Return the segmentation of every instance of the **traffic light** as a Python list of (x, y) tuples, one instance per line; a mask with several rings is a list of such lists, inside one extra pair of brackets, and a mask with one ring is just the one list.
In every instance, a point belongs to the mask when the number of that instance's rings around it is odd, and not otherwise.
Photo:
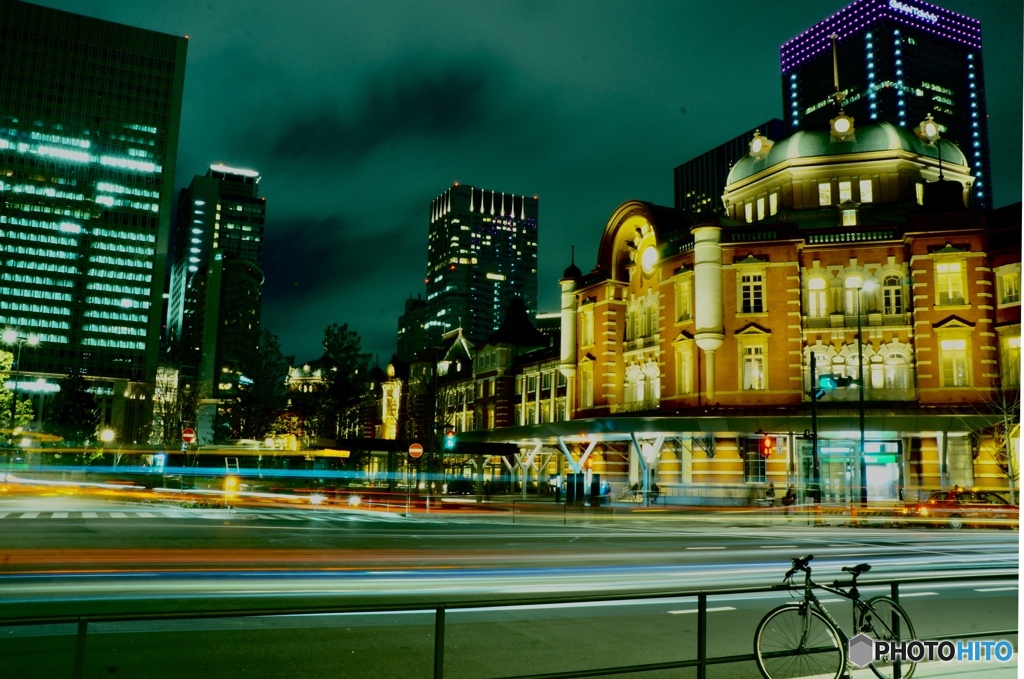
[(819, 376), (818, 385), (820, 388), (826, 392), (831, 392), (838, 386), (836, 376), (829, 374)]
[(833, 391), (837, 388), (841, 388), (857, 386), (858, 382), (855, 378), (838, 375), (827, 374), (819, 376), (818, 385), (820, 389), (829, 392)]
[(444, 442), (444, 450), (454, 450), (456, 444), (455, 431), (447, 431), (445, 435)]
[(761, 441), (761, 456), (767, 459), (775, 452), (775, 437), (764, 437)]
[(238, 488), (238, 481), (236, 477), (232, 476), (226, 476), (224, 483), (225, 496), (228, 498), (233, 498), (236, 496)]

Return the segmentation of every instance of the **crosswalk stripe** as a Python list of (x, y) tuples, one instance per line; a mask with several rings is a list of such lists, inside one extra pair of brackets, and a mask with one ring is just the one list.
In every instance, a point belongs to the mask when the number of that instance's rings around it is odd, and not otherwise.
[[(34, 519), (38, 518), (67, 519), (79, 516), (83, 519), (96, 519), (100, 518), (119, 519), (148, 518), (192, 519), (203, 519), (218, 520), (238, 516), (270, 521), (308, 521), (342, 523), (389, 522), (397, 519), (392, 515), (366, 515), (347, 513), (324, 512), (315, 514), (301, 511), (288, 512), (255, 511), (226, 514), (197, 511), (191, 512), (184, 510), (165, 510), (161, 511), (112, 511), (102, 512), (92, 511), (70, 512), (65, 511), (43, 512), (34, 511), (26, 512), (0, 512), (0, 519), (7, 518)], [(713, 547), (695, 547), (694, 550), (721, 549)]]

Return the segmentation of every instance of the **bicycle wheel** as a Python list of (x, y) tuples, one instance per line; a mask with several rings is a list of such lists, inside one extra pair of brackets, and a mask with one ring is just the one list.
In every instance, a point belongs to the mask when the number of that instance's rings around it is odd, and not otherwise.
[(755, 632), (754, 651), (758, 668), (765, 679), (795, 679), (799, 677), (823, 677), (838, 679), (846, 670), (846, 648), (837, 629), (817, 611), (803, 608), (797, 604), (786, 604), (770, 611), (760, 622)]
[[(858, 629), (873, 639), (887, 641), (908, 641), (916, 638), (914, 629), (905, 611), (892, 599), (886, 596), (879, 596), (868, 600), (860, 610)], [(880, 660), (869, 665), (875, 675), (882, 679), (909, 679), (913, 674), (917, 664), (906, 659), (898, 662), (898, 674), (896, 665), (888, 660)]]

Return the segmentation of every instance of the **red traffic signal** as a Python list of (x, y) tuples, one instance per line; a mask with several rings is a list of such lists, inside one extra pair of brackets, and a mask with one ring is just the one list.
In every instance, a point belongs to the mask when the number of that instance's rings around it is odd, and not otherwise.
[(774, 437), (764, 437), (761, 442), (761, 455), (765, 458), (770, 458), (775, 451), (775, 446), (776, 442)]

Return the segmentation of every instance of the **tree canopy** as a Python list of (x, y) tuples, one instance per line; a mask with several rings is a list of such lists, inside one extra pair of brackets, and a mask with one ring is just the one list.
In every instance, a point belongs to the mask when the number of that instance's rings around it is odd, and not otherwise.
[(262, 440), (271, 431), (275, 420), (287, 406), (287, 396), (286, 381), (293, 357), (283, 355), (278, 338), (266, 329), (261, 332), (259, 345), (241, 357), (239, 365), (241, 375), (237, 397), (227, 413), (227, 419), (233, 438)]
[(80, 372), (70, 371), (60, 382), (60, 391), (53, 396), (46, 410), (46, 428), (51, 433), (61, 436), (66, 442), (79, 444), (84, 443), (94, 438), (100, 419), (100, 415), (95, 396), (88, 391), (88, 384)]

